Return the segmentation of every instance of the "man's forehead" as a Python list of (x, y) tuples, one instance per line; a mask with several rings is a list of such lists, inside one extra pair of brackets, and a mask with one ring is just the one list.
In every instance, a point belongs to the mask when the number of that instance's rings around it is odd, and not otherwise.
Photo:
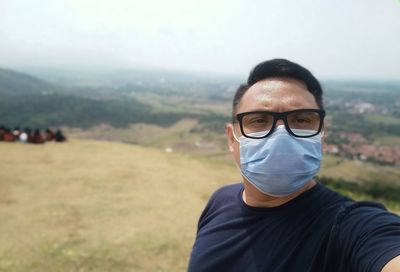
[(239, 104), (238, 109), (244, 106), (247, 108), (249, 106), (256, 106), (256, 104), (262, 104), (266, 106), (270, 104), (274, 104), (278, 101), (289, 104), (293, 106), (301, 106), (305, 101), (308, 105), (307, 100), (314, 106), (315, 102), (313, 95), (309, 92), (305, 83), (299, 80), (290, 78), (280, 77), (273, 77), (275, 78), (270, 78), (259, 81), (251, 86), (243, 96)]
[(308, 91), (306, 85), (302, 81), (294, 79), (288, 78), (270, 78), (259, 81), (251, 86), (243, 96), (244, 100), (248, 99), (249, 97), (253, 97), (257, 99), (264, 99), (269, 96), (274, 92), (279, 93), (280, 90), (287, 90), (289, 89), (293, 91), (299, 90), (299, 89)]
[(276, 90), (278, 89), (287, 87), (288, 84), (293, 85), (295, 85), (300, 88), (304, 88), (307, 89), (307, 88), (306, 84), (302, 81), (296, 79), (285, 77), (271, 77), (273, 78), (269, 78), (262, 80), (261, 80), (252, 85), (249, 89), (259, 89), (267, 91), (270, 90)]

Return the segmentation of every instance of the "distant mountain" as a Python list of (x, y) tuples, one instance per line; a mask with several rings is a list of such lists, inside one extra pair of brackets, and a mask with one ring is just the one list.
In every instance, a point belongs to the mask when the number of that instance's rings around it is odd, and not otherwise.
[[(0, 68), (0, 125), (4, 125), (9, 127), (24, 126), (43, 128), (65, 126), (86, 128), (105, 123), (115, 127), (125, 127), (131, 124), (140, 123), (147, 123), (168, 126), (184, 118), (196, 118), (211, 129), (215, 127), (224, 127), (215, 124), (226, 123), (226, 117), (208, 111), (202, 112), (173, 111), (169, 112), (159, 111), (153, 97), (149, 99), (150, 103), (140, 99), (140, 95), (132, 96), (132, 92), (137, 89), (142, 93), (152, 92), (153, 96), (160, 97), (165, 100), (167, 95), (183, 95), (175, 90), (175, 84), (168, 85), (168, 82), (161, 82), (156, 80), (157, 85), (137, 86), (114, 89), (110, 86), (98, 87), (88, 86), (66, 86), (59, 83), (51, 83), (27, 74), (7, 69)], [(224, 89), (219, 86), (214, 86), (195, 84), (197, 88), (192, 90), (192, 85), (188, 84), (186, 94), (190, 93), (193, 97), (198, 93), (203, 94), (208, 87)], [(213, 97), (214, 101), (220, 97)]]
[(140, 102), (133, 98), (121, 98), (99, 99), (74, 95), (70, 95), (64, 89), (64, 87), (48, 83), (30, 75), (6, 69), (0, 68), (0, 125), (5, 125), (10, 127), (19, 126), (28, 126), (44, 128), (54, 126), (89, 127), (105, 123), (109, 124), (116, 127), (123, 127), (133, 123), (149, 123), (163, 125), (169, 125), (185, 117), (187, 114), (179, 113), (154, 113), (152, 107), (146, 104)]
[(111, 87), (133, 85), (152, 87), (156, 86), (160, 87), (168, 85), (172, 85), (176, 87), (191, 85), (215, 84), (232, 85), (239, 85), (244, 79), (239, 76), (196, 72), (189, 71), (169, 70), (153, 68), (112, 68), (108, 69), (100, 68), (90, 68), (92, 69), (79, 68), (71, 69), (35, 67), (37, 68), (24, 68), (24, 71), (30, 74), (43, 79), (51, 83), (68, 87)]
[(130, 124), (139, 123), (147, 123), (168, 126), (188, 116), (194, 117), (183, 113), (153, 113), (151, 106), (139, 102), (134, 99), (116, 100), (102, 100), (58, 94), (40, 95), (33, 94), (33, 95), (16, 96), (6, 95), (0, 96), (0, 125), (4, 125), (10, 127), (16, 126), (23, 127), (27, 126), (40, 128), (65, 126), (87, 128), (104, 123), (109, 124), (115, 127), (125, 127)]
[(2, 68), (0, 68), (0, 95), (16, 95), (39, 94), (52, 93), (57, 87), (51, 84), (41, 80), (37, 78), (27, 74), (11, 70)]

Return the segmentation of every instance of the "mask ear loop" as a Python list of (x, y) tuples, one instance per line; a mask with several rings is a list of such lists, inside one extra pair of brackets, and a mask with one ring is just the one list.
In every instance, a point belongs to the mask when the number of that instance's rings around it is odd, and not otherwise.
[[(240, 144), (240, 140), (237, 137), (235, 133), (235, 130), (233, 126), (232, 125), (232, 130), (234, 139)], [(239, 160), (239, 164), (235, 162), (236, 167), (237, 167), (240, 172), (245, 177), (242, 171), (240, 164), (240, 158)], [(243, 194), (242, 197), (243, 199)], [(243, 193), (244, 195), (244, 192)]]
[(239, 143), (240, 143), (240, 141), (237, 137), (235, 133), (235, 130), (233, 126), (232, 125), (232, 130), (234, 139)]

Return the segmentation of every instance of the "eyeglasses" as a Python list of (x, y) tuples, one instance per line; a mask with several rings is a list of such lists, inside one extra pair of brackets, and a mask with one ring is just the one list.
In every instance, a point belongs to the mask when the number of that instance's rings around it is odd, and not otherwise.
[(260, 111), (237, 113), (236, 118), (239, 123), (242, 135), (248, 138), (258, 139), (267, 137), (273, 133), (275, 129), (278, 120), (283, 120), (286, 129), (288, 133), (296, 137), (303, 138), (312, 137), (316, 135), (321, 131), (325, 114), (325, 110), (313, 109), (300, 109), (296, 110), (277, 113), (279, 112)]

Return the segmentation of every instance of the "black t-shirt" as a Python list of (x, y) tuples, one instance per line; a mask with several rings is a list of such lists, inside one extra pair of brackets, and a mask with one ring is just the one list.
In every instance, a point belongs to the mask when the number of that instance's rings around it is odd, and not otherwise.
[(242, 199), (243, 184), (233, 184), (221, 188), (213, 194), (199, 220), (196, 240), (193, 247), (189, 264), (189, 272), (258, 271), (285, 271), (313, 271), (317, 272), (330, 271), (350, 272), (361, 271), (380, 271), (386, 263), (394, 257), (400, 255), (400, 218), (384, 209), (381, 205), (369, 202), (355, 202), (338, 194), (319, 184), (285, 204), (277, 207), (269, 208), (257, 208), (246, 205)]

